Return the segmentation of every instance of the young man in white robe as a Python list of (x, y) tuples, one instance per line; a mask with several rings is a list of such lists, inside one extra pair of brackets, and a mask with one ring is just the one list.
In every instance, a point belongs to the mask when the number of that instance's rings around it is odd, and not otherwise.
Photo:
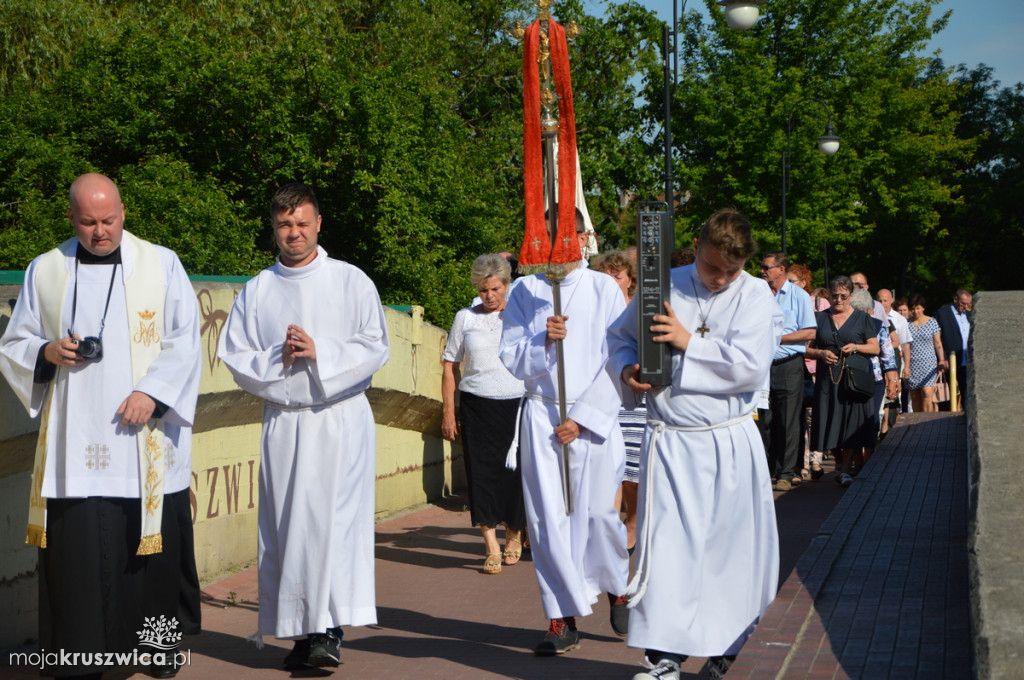
[[(58, 676), (96, 676), (107, 668), (93, 655), (114, 652), (160, 653), (145, 644), (146, 619), (176, 621), (169, 633), (196, 634), (200, 627), (199, 584), (195, 565), (189, 496), (191, 432), (199, 386), (201, 359), (198, 305), (192, 286), (176, 254), (124, 231), (125, 211), (116, 185), (104, 175), (89, 173), (76, 178), (70, 189), (68, 216), (77, 236), (31, 261), (13, 315), (0, 343), (0, 370), (31, 416), (41, 415), (31, 488), (27, 542), (39, 546), (40, 598), (40, 649), (89, 654), (92, 662), (43, 668), (43, 674)], [(171, 677), (178, 672), (175, 650), (154, 657), (150, 673), (156, 677)]]
[(752, 418), (759, 392), (767, 383), (771, 363), (782, 334), (783, 315), (766, 282), (742, 271), (755, 248), (747, 218), (733, 209), (722, 209), (710, 217), (700, 233), (694, 264), (672, 270), (670, 299), (664, 315), (654, 316), (656, 340), (672, 345), (672, 383), (658, 388), (638, 383), (636, 300), (609, 332), (610, 369), (622, 378), (624, 398), (647, 391), (648, 418), (641, 457), (636, 574), (630, 585), (629, 646), (646, 649), (652, 670), (634, 675), (634, 680), (679, 680), (679, 666), (689, 655), (709, 657), (711, 677), (718, 677), (725, 671), (776, 593), (779, 567), (778, 542), (771, 484), (761, 437)]
[[(608, 593), (614, 632), (624, 636), (628, 622), (624, 595), (628, 573), (625, 528), (613, 503), (625, 467), (625, 449), (617, 418), (621, 402), (615, 382), (607, 370), (607, 329), (626, 307), (623, 297), (613, 278), (588, 269), (583, 259), (561, 284), (562, 315), (554, 316), (552, 287), (543, 274), (522, 278), (511, 294), (506, 308), (499, 354), (508, 371), (525, 382), (526, 393), (522, 407), (520, 434), (522, 478), (531, 548), (545, 614), (550, 621), (548, 633), (534, 651), (539, 655), (557, 655), (579, 647), (575, 617), (589, 615), (600, 593)], [(567, 420), (559, 422), (555, 339), (563, 339)], [(570, 446), (570, 475), (574, 497), (575, 512), (566, 514), (561, 478), (562, 443)], [(581, 249), (587, 244), (582, 219), (577, 211), (577, 233)]]
[(265, 633), (296, 642), (284, 661), (286, 669), (338, 666), (342, 626), (376, 624), (374, 573), (374, 521), (375, 443), (374, 418), (365, 394), (373, 374), (389, 360), (389, 344), (384, 312), (374, 283), (355, 266), (330, 258), (317, 242), (322, 220), (314, 192), (308, 185), (296, 183), (280, 187), (271, 201), (271, 220), (280, 254), (278, 262), (249, 281), (236, 299), (223, 332), (218, 353), (242, 388), (264, 400), (258, 521), (259, 639)]

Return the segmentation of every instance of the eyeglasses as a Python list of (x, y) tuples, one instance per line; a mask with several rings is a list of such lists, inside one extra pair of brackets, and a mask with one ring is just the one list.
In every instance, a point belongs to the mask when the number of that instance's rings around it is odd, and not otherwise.
[(770, 265), (762, 264), (760, 267), (761, 271), (767, 271), (773, 268), (777, 267), (781, 267), (784, 265)]
[(836, 300), (843, 301), (847, 300), (850, 296), (850, 294), (835, 293), (831, 293), (829, 298)]

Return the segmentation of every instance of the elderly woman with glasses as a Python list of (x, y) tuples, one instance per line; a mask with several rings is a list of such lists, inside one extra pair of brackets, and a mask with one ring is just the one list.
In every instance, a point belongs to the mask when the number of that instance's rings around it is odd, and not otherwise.
[(837, 276), (830, 283), (831, 308), (816, 313), (817, 330), (815, 339), (808, 343), (807, 357), (817, 360), (814, 402), (815, 406), (811, 434), (811, 448), (815, 450), (834, 450), (839, 470), (835, 481), (846, 488), (853, 482), (849, 472), (855, 453), (865, 447), (874, 446), (877, 429), (873, 412), (873, 400), (871, 396), (861, 397), (847, 388), (844, 378), (847, 360), (854, 355), (878, 356), (880, 349), (875, 326), (869, 314), (852, 308), (850, 300), (854, 287), (847, 276)]

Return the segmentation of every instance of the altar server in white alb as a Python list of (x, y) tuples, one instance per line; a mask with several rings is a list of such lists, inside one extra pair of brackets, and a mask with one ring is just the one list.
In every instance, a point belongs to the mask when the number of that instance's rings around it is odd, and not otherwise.
[(746, 274), (742, 268), (756, 249), (746, 217), (731, 208), (714, 213), (701, 229), (694, 264), (672, 270), (670, 299), (664, 315), (655, 316), (652, 328), (659, 341), (671, 344), (672, 384), (656, 388), (638, 382), (636, 300), (609, 332), (610, 366), (621, 378), (627, 403), (630, 395), (647, 391), (648, 417), (641, 460), (636, 572), (630, 586), (629, 646), (645, 649), (653, 669), (634, 676), (634, 680), (678, 680), (680, 663), (690, 655), (710, 658), (710, 678), (721, 677), (776, 593), (779, 567), (778, 541), (771, 483), (761, 438), (752, 417), (760, 390), (766, 386), (773, 357), (781, 338), (784, 317), (765, 281)]
[[(77, 236), (31, 261), (10, 322), (0, 342), (0, 370), (31, 416), (41, 415), (32, 476), (27, 542), (39, 546), (40, 649), (90, 654), (93, 660), (44, 668), (42, 673), (56, 676), (96, 674), (106, 669), (93, 655), (108, 652), (147, 652), (144, 619), (175, 621), (171, 634), (200, 632), (199, 586), (196, 572), (188, 487), (191, 480), (191, 430), (199, 386), (201, 358), (198, 308), (194, 291), (177, 256), (171, 251), (138, 238), (124, 230), (125, 212), (117, 186), (104, 175), (89, 173), (76, 178), (70, 189), (68, 216)], [(177, 672), (173, 651), (154, 658), (151, 675), (170, 678)]]
[(222, 335), (218, 353), (242, 388), (264, 400), (260, 480), (258, 571), (260, 606), (258, 640), (265, 633), (296, 642), (284, 661), (286, 669), (338, 666), (342, 626), (376, 624), (374, 573), (374, 516), (375, 438), (373, 414), (365, 394), (373, 374), (389, 360), (389, 344), (384, 312), (374, 283), (358, 268), (330, 257), (317, 243), (322, 221), (315, 195), (310, 186), (294, 182), (278, 189), (271, 202), (271, 220), (280, 254), (278, 262), (249, 281), (236, 299)]
[[(625, 449), (617, 418), (621, 403), (615, 382), (607, 370), (607, 329), (626, 307), (622, 294), (612, 277), (588, 269), (584, 259), (561, 283), (562, 315), (554, 316), (552, 287), (543, 274), (522, 278), (512, 292), (506, 308), (499, 354), (508, 371), (525, 382), (526, 395), (522, 407), (520, 434), (523, 486), (531, 545), (544, 611), (550, 622), (548, 633), (534, 651), (539, 655), (557, 655), (579, 647), (575, 617), (589, 615), (601, 592), (609, 594), (612, 628), (623, 636), (628, 625), (624, 594), (628, 575), (625, 528), (613, 503), (625, 467)], [(561, 424), (559, 416), (555, 341), (561, 337), (564, 344), (567, 420)], [(570, 446), (570, 475), (575, 496), (575, 512), (566, 514), (561, 479), (562, 443)], [(581, 249), (587, 246), (582, 217), (577, 210), (577, 234)]]

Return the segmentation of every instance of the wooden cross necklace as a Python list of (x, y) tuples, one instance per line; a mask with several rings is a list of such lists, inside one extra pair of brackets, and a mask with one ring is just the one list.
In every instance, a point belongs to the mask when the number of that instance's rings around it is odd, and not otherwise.
[(703, 339), (711, 329), (707, 327), (706, 322), (714, 303), (717, 298), (717, 293), (712, 293), (711, 302), (706, 314), (701, 307), (699, 296), (693, 278), (691, 282), (697, 304), (701, 322), (701, 326), (696, 329), (696, 333), (698, 331)]

